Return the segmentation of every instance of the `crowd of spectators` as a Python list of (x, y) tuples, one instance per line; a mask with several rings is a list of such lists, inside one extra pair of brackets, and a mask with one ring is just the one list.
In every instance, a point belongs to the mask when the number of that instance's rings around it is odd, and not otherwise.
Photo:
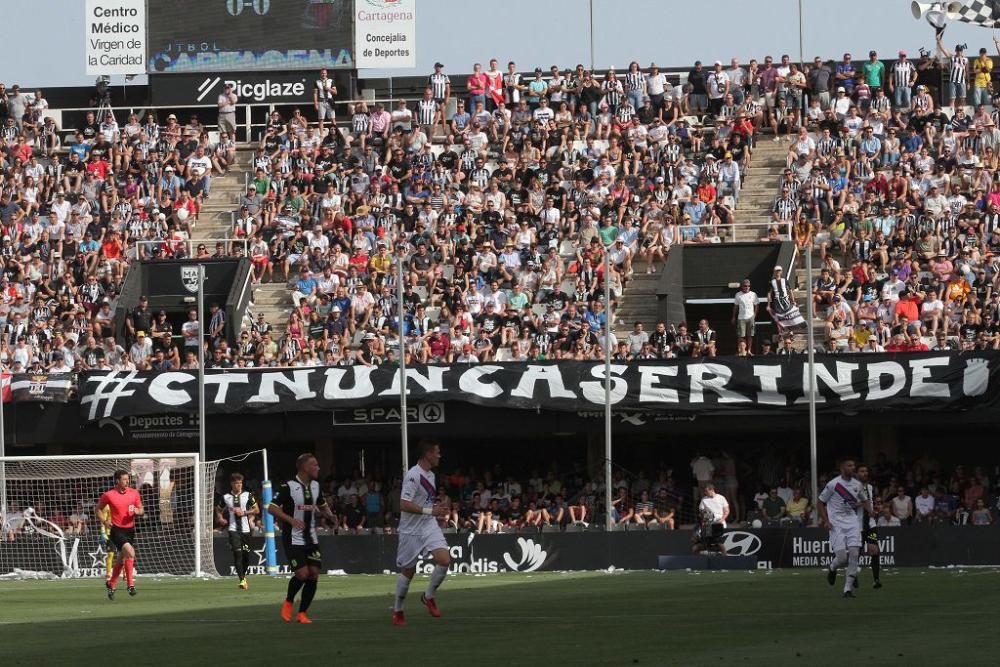
[[(748, 112), (735, 107), (715, 125), (693, 120), (685, 87), (672, 85), (655, 64), (645, 71), (633, 62), (625, 73), (611, 71), (599, 77), (582, 68), (520, 74), (514, 62), (502, 69), (495, 59), (455, 87), (440, 63), (428, 78), (423, 97), (414, 104), (402, 100), (392, 105), (358, 103), (350, 107), (343, 132), (319, 133), (298, 108), (287, 119), (274, 112), (252, 160), (253, 177), (236, 213), (234, 236), (247, 238), (256, 281), (286, 280), (295, 302), (281, 341), (268, 340), (251, 326), (240, 336), (258, 342), (256, 353), (228, 355), (231, 363), (295, 365), (393, 362), (403, 352), (411, 362), (475, 362), (493, 360), (602, 358), (606, 311), (602, 293), (606, 280), (616, 300), (636, 271), (654, 272), (675, 243), (716, 241), (735, 220), (734, 210), (756, 132)], [(615, 342), (616, 355), (657, 359), (671, 346)], [(397, 323), (397, 288), (402, 263), (405, 314), (401, 328)]]
[[(1000, 184), (997, 180), (1000, 114), (992, 97), (992, 61), (984, 48), (970, 61), (961, 45), (952, 51), (938, 41), (938, 60), (925, 51), (915, 64), (900, 50), (897, 61), (885, 64), (874, 51), (859, 65), (847, 53), (839, 63), (816, 61), (801, 74), (784, 58), (780, 67), (766, 61), (760, 76), (765, 97), (776, 101), (762, 111), (777, 130), (773, 140), (791, 142), (771, 212), (773, 224), (791, 228), (798, 240), (812, 239), (820, 249), (821, 272), (808, 286), (819, 317), (824, 320), (827, 352), (902, 352), (936, 350), (983, 350), (1000, 348), (1000, 300), (995, 286), (1000, 275)], [(949, 79), (939, 98), (951, 106), (941, 107), (930, 90), (940, 84), (942, 67)]]
[[(817, 517), (810, 495), (808, 470), (793, 456), (783, 455), (770, 446), (757, 457), (728, 450), (696, 452), (688, 465), (641, 467), (636, 471), (616, 467), (612, 477), (612, 521), (629, 529), (678, 529), (696, 524), (699, 506), (711, 487), (727, 501), (729, 526), (815, 526)], [(486, 468), (463, 466), (438, 471), (438, 499), (450, 508), (449, 516), (441, 522), (443, 528), (484, 533), (525, 530), (597, 529), (604, 526), (605, 487), (602, 475), (590, 476), (579, 464), (568, 469), (553, 463), (543, 469), (506, 469), (498, 463)], [(989, 526), (1000, 520), (1000, 466), (960, 464), (944, 466), (931, 453), (924, 453), (914, 460), (892, 461), (882, 454), (869, 464), (877, 521), (880, 526), (954, 525)], [(330, 468), (320, 480), (337, 521), (320, 520), (323, 531), (342, 533), (393, 533), (399, 518), (400, 480), (373, 471), (342, 473)], [(12, 494), (7, 516), (0, 518), (0, 540), (13, 540), (24, 534), (54, 526), (70, 535), (83, 535), (95, 529), (93, 508), (102, 487), (78, 488), (64, 499), (43, 497), (46, 491), (21, 485)], [(140, 476), (145, 503), (159, 523), (173, 521), (175, 513), (190, 521), (190, 508), (182, 505), (170, 512), (171, 487), (157, 492), (149, 476)], [(228, 490), (229, 464), (220, 467), (214, 489), (216, 500)], [(260, 499), (260, 479), (248, 474), (244, 485)], [(837, 472), (821, 469), (819, 488)], [(260, 533), (262, 517), (254, 517), (255, 530)]]
[[(760, 458), (736, 457), (726, 450), (694, 455), (689, 468), (659, 467), (655, 472), (615, 470), (612, 480), (612, 522), (633, 529), (678, 529), (696, 524), (699, 504), (710, 486), (728, 502), (728, 526), (817, 526), (816, 508), (810, 497), (808, 472), (768, 450)], [(449, 518), (441, 521), (442, 528), (483, 533), (528, 530), (604, 527), (604, 481), (599, 475), (591, 478), (581, 468), (563, 472), (554, 463), (547, 471), (533, 470), (511, 475), (498, 466), (485, 470), (469, 467), (438, 472), (439, 498), (450, 507)], [(945, 469), (928, 453), (909, 463), (895, 463), (880, 455), (870, 466), (877, 522), (881, 526), (956, 525), (988, 526), (1000, 519), (1000, 468), (959, 464)], [(398, 520), (400, 480), (356, 470), (342, 476), (333, 470), (322, 479), (323, 490), (337, 519), (336, 523), (323, 522), (322, 529), (342, 533), (392, 533)], [(215, 493), (225, 493), (227, 477), (220, 473)], [(837, 472), (820, 470), (819, 488)]]
[(101, 118), (88, 111), (77, 129), (64, 133), (44, 111), (49, 107), (41, 90), (28, 95), (15, 85), (10, 92), (0, 83), (0, 306), (0, 363), (12, 372), (69, 372), (92, 368), (149, 368), (155, 357), (136, 353), (149, 351), (132, 330), (123, 347), (115, 336), (122, 322), (116, 322), (112, 311), (129, 263), (137, 259), (183, 257), (193, 251), (188, 242), (214, 175), (224, 174), (235, 163), (236, 143), (231, 133), (223, 132), (210, 139), (208, 128), (193, 114), (183, 127), (172, 113), (161, 122), (155, 114), (116, 116), (110, 111)]
[[(617, 300), (636, 271), (654, 272), (675, 244), (728, 239), (752, 149), (762, 132), (789, 143), (787, 168), (779, 181), (768, 238), (813, 237), (820, 249), (823, 272), (808, 288), (827, 323), (827, 350), (993, 349), (1000, 345), (1000, 297), (996, 294), (1000, 209), (998, 113), (989, 107), (992, 62), (984, 50), (973, 60), (938, 43), (940, 59), (925, 54), (915, 64), (903, 52), (888, 66), (874, 51), (864, 63), (816, 61), (800, 68), (786, 57), (695, 66), (681, 82), (670, 79), (654, 64), (598, 74), (581, 67), (521, 73), (515, 63), (491, 62), (454, 85), (439, 63), (417, 102), (351, 104), (338, 125), (317, 123), (300, 109), (271, 113), (248, 166), (252, 175), (235, 211), (232, 235), (247, 243), (193, 248), (187, 243), (215, 176), (236, 164), (235, 128), (223, 121), (236, 103), (231, 89), (219, 96), (221, 131), (216, 135), (193, 114), (183, 126), (174, 114), (98, 118), (91, 112), (70, 136), (45, 117), (45, 96), (0, 88), (4, 188), (0, 192), (2, 292), (0, 356), (9, 369), (64, 371), (88, 368), (173, 368), (199, 363), (198, 342), (204, 340), (213, 365), (378, 364), (405, 355), (413, 362), (467, 362), (527, 359), (595, 359), (603, 355), (604, 282)], [(168, 331), (126, 323), (126, 340), (116, 344), (111, 308), (130, 260), (243, 253), (252, 260), (254, 281), (286, 281), (295, 303), (286, 323), (193, 322), (187, 333)], [(611, 343), (619, 359), (715, 354), (713, 334), (664, 324)], [(395, 321), (398, 274), (406, 285), (404, 322)], [(940, 84), (942, 67), (950, 76), (943, 109), (928, 88)], [(316, 109), (324, 121), (332, 115), (330, 99), (317, 96)]]

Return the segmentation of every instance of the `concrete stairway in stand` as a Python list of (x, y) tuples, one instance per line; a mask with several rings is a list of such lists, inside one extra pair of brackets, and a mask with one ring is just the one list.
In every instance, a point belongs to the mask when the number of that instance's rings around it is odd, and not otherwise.
[(285, 281), (281, 281), (265, 283), (254, 286), (252, 300), (253, 304), (250, 310), (255, 320), (258, 314), (263, 313), (267, 322), (272, 325), (272, 339), (278, 343), (287, 329), (287, 321), (293, 306), (292, 291)]
[(623, 340), (632, 330), (636, 321), (642, 322), (645, 331), (652, 332), (659, 318), (658, 311), (658, 299), (656, 293), (656, 289), (663, 267), (663, 263), (655, 264), (658, 272), (647, 275), (645, 263), (636, 261), (633, 278), (627, 284), (623, 294), (618, 301), (618, 308), (613, 314), (613, 332), (619, 341)]
[[(222, 240), (233, 237), (232, 214), (236, 211), (239, 198), (245, 191), (245, 180), (250, 169), (252, 150), (248, 147), (241, 146), (237, 152), (237, 164), (231, 168), (225, 176), (216, 176), (212, 178), (211, 196), (203, 204), (192, 236), (198, 240)], [(206, 242), (208, 252), (214, 253), (214, 243)]]
[(775, 198), (778, 194), (778, 188), (790, 144), (786, 142), (774, 143), (769, 136), (761, 136), (754, 150), (751, 164), (747, 169), (736, 212), (736, 222), (740, 225), (747, 223), (760, 223), (753, 226), (737, 226), (734, 241), (758, 241), (765, 236), (771, 219), (771, 209)]

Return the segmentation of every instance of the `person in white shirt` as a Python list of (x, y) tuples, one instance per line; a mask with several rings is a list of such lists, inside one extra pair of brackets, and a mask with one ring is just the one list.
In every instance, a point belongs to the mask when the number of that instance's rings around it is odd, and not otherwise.
[(907, 494), (904, 487), (900, 485), (897, 490), (897, 495), (892, 498), (891, 503), (892, 514), (901, 522), (909, 522), (913, 516), (914, 512), (914, 507), (912, 498)]
[(663, 102), (663, 98), (667, 83), (667, 79), (665, 75), (660, 72), (658, 67), (654, 62), (650, 66), (650, 71), (645, 80), (646, 84), (646, 91), (652, 103), (653, 108), (658, 111)]
[(829, 530), (829, 542), (831, 550), (836, 556), (831, 561), (827, 570), (827, 581), (832, 586), (836, 582), (837, 570), (846, 564), (847, 570), (842, 597), (853, 598), (854, 582), (857, 576), (860, 551), (862, 545), (861, 514), (862, 509), (872, 514), (872, 504), (865, 492), (865, 485), (855, 477), (855, 460), (848, 458), (841, 462), (839, 475), (828, 482), (819, 496), (817, 507), (822, 526)]
[(913, 504), (916, 511), (915, 518), (916, 522), (929, 522), (933, 514), (935, 506), (935, 499), (927, 487), (923, 487), (919, 495), (914, 499)]
[(234, 93), (232, 84), (226, 83), (224, 87), (223, 93), (218, 96), (217, 105), (219, 110), (218, 121), (218, 125), (220, 132), (227, 132), (231, 137), (235, 137), (236, 129), (236, 105), (238, 102), (238, 96)]
[(726, 498), (715, 491), (714, 485), (710, 483), (704, 487), (704, 495), (699, 504), (699, 511), (706, 515), (710, 515), (712, 524), (720, 524), (724, 530), (727, 526), (726, 522), (730, 513), (730, 507)]
[(729, 78), (730, 84), (729, 92), (733, 97), (734, 103), (738, 106), (742, 106), (745, 100), (744, 89), (747, 82), (747, 72), (740, 65), (738, 58), (731, 58), (731, 68), (725, 72)]
[(427, 589), (420, 599), (432, 617), (440, 617), (441, 613), (434, 598), (436, 591), (446, 577), (450, 561), (448, 546), (440, 528), (439, 521), (448, 517), (449, 509), (437, 502), (437, 487), (432, 469), (439, 465), (441, 456), (439, 444), (432, 441), (423, 441), (418, 445), (420, 459), (406, 474), (402, 485), (400, 505), (399, 539), (397, 553), (397, 565), (401, 570), (397, 580), (392, 618), (394, 625), (406, 625), (403, 604), (419, 560), (427, 554), (431, 554), (434, 566)]
[(210, 158), (205, 155), (204, 148), (199, 146), (193, 154), (188, 158), (186, 163), (192, 182), (200, 176), (204, 176), (205, 182), (204, 193), (206, 197), (209, 195), (211, 183), (210, 174), (213, 166)]
[(892, 509), (889, 505), (884, 505), (882, 509), (882, 513), (876, 522), (878, 527), (897, 527), (901, 526), (900, 519), (893, 514)]
[(698, 453), (691, 462), (691, 469), (694, 476), (698, 483), (700, 489), (704, 491), (712, 480), (715, 469), (711, 459)]
[(744, 340), (748, 350), (753, 350), (753, 341), (755, 321), (758, 311), (759, 297), (751, 288), (751, 282), (745, 278), (741, 283), (740, 289), (734, 297), (734, 302), (732, 322), (736, 327), (738, 340)]

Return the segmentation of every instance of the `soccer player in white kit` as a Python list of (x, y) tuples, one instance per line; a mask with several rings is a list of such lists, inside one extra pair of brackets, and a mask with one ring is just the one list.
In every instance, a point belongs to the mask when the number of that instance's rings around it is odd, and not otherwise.
[(401, 570), (397, 583), (392, 619), (394, 625), (406, 625), (403, 604), (411, 581), (416, 571), (416, 563), (424, 554), (431, 553), (434, 567), (427, 590), (420, 597), (432, 617), (440, 617), (441, 613), (434, 598), (435, 592), (446, 577), (450, 561), (448, 547), (437, 519), (446, 517), (448, 510), (437, 504), (435, 477), (432, 469), (438, 466), (441, 457), (439, 443), (423, 440), (419, 445), (419, 460), (406, 474), (402, 486), (400, 507), (399, 538), (397, 556), (397, 565)]
[(862, 546), (861, 515), (862, 510), (872, 513), (871, 503), (865, 491), (865, 485), (855, 477), (855, 460), (847, 458), (840, 463), (840, 475), (829, 481), (819, 496), (817, 505), (822, 525), (830, 531), (829, 543), (835, 557), (830, 563), (827, 574), (828, 584), (834, 585), (838, 568), (847, 565), (847, 570), (843, 598), (854, 598), (853, 587), (857, 575), (860, 550)]

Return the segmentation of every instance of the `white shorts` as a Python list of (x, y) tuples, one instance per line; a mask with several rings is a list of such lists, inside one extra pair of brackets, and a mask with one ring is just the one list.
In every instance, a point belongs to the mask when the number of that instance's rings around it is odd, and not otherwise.
[(436, 529), (425, 534), (400, 533), (397, 552), (397, 567), (402, 568), (413, 567), (421, 557), (437, 549), (449, 548), (440, 528)]
[(318, 110), (318, 120), (335, 120), (335, 108), (332, 103), (324, 102), (320, 102)]
[(832, 552), (845, 551), (852, 547), (860, 548), (862, 545), (862, 538), (860, 524), (850, 528), (839, 526), (834, 524), (830, 531), (829, 542)]

